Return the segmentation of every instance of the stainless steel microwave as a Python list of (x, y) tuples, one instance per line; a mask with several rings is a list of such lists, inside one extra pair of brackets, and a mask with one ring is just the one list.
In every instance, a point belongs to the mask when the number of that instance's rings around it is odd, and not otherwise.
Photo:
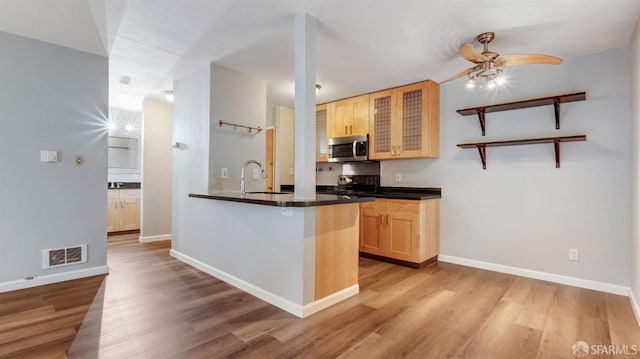
[(361, 161), (368, 161), (368, 150), (369, 144), (368, 139), (368, 135), (356, 135), (354, 136), (348, 136), (332, 138), (328, 140), (328, 162), (338, 162)]

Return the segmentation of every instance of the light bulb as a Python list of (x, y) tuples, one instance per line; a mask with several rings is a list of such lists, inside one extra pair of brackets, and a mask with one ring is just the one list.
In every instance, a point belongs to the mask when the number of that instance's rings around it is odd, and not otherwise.
[(113, 122), (109, 122), (107, 125), (108, 130), (113, 130), (117, 129), (117, 124)]
[(166, 91), (162, 91), (162, 93), (168, 101), (173, 102), (174, 100), (174, 92), (171, 90), (164, 90)]
[(471, 78), (467, 81), (466, 86), (468, 88), (474, 88), (475, 86), (475, 80)]
[(504, 76), (501, 75), (496, 78), (496, 82), (498, 85), (502, 85), (504, 84), (506, 80)]
[(491, 89), (495, 88), (496, 84), (494, 80), (492, 79), (488, 79), (487, 82), (487, 88), (490, 89)]
[(126, 130), (129, 132), (131, 132), (133, 130), (133, 126), (130, 124), (126, 126)]

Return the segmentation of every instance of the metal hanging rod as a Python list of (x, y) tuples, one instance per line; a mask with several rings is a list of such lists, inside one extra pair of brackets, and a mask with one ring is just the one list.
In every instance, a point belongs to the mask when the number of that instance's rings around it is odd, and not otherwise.
[(235, 130), (238, 128), (246, 128), (250, 134), (254, 130), (258, 132), (258, 133), (262, 131), (263, 129), (260, 127), (254, 127), (243, 125), (232, 123), (225, 122), (223, 121), (219, 121), (219, 126), (222, 127), (223, 125), (232, 126), (234, 129)]

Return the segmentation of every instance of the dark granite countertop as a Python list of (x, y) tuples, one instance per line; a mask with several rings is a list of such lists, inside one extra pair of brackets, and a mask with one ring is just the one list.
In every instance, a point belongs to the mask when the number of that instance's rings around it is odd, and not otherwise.
[[(441, 198), (441, 188), (423, 187), (378, 187), (377, 191), (373, 192), (360, 191), (348, 192), (341, 191), (338, 186), (333, 186), (319, 185), (315, 187), (318, 194), (346, 194), (356, 196), (356, 197), (361, 196), (378, 198), (391, 199), (418, 200), (424, 200)], [(281, 187), (283, 191), (293, 191), (293, 185), (283, 185)]]
[[(141, 188), (141, 182), (107, 182), (107, 188), (110, 189), (137, 189)], [(121, 187), (116, 187), (117, 185), (115, 184), (119, 183)], [(110, 187), (112, 183), (113, 183), (114, 187)]]
[(221, 191), (219, 192), (211, 192), (204, 194), (199, 194), (191, 193), (188, 197), (218, 200), (264, 205), (282, 207), (314, 207), (318, 206), (331, 205), (355, 203), (370, 202), (374, 201), (374, 197), (368, 196), (336, 195), (334, 194), (317, 194), (315, 199), (295, 199), (293, 193), (283, 193), (279, 194), (263, 193), (247, 193), (243, 196), (237, 191)]

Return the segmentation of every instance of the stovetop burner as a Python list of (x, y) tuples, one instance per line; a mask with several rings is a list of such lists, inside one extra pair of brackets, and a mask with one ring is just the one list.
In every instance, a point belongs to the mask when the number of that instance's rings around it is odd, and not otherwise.
[(338, 185), (336, 188), (336, 194), (360, 194), (375, 193), (377, 190), (379, 185), (380, 179), (379, 175), (338, 175)]
[(349, 185), (360, 186), (364, 185), (369, 186), (379, 186), (380, 177), (377, 175), (338, 175), (338, 185)]

